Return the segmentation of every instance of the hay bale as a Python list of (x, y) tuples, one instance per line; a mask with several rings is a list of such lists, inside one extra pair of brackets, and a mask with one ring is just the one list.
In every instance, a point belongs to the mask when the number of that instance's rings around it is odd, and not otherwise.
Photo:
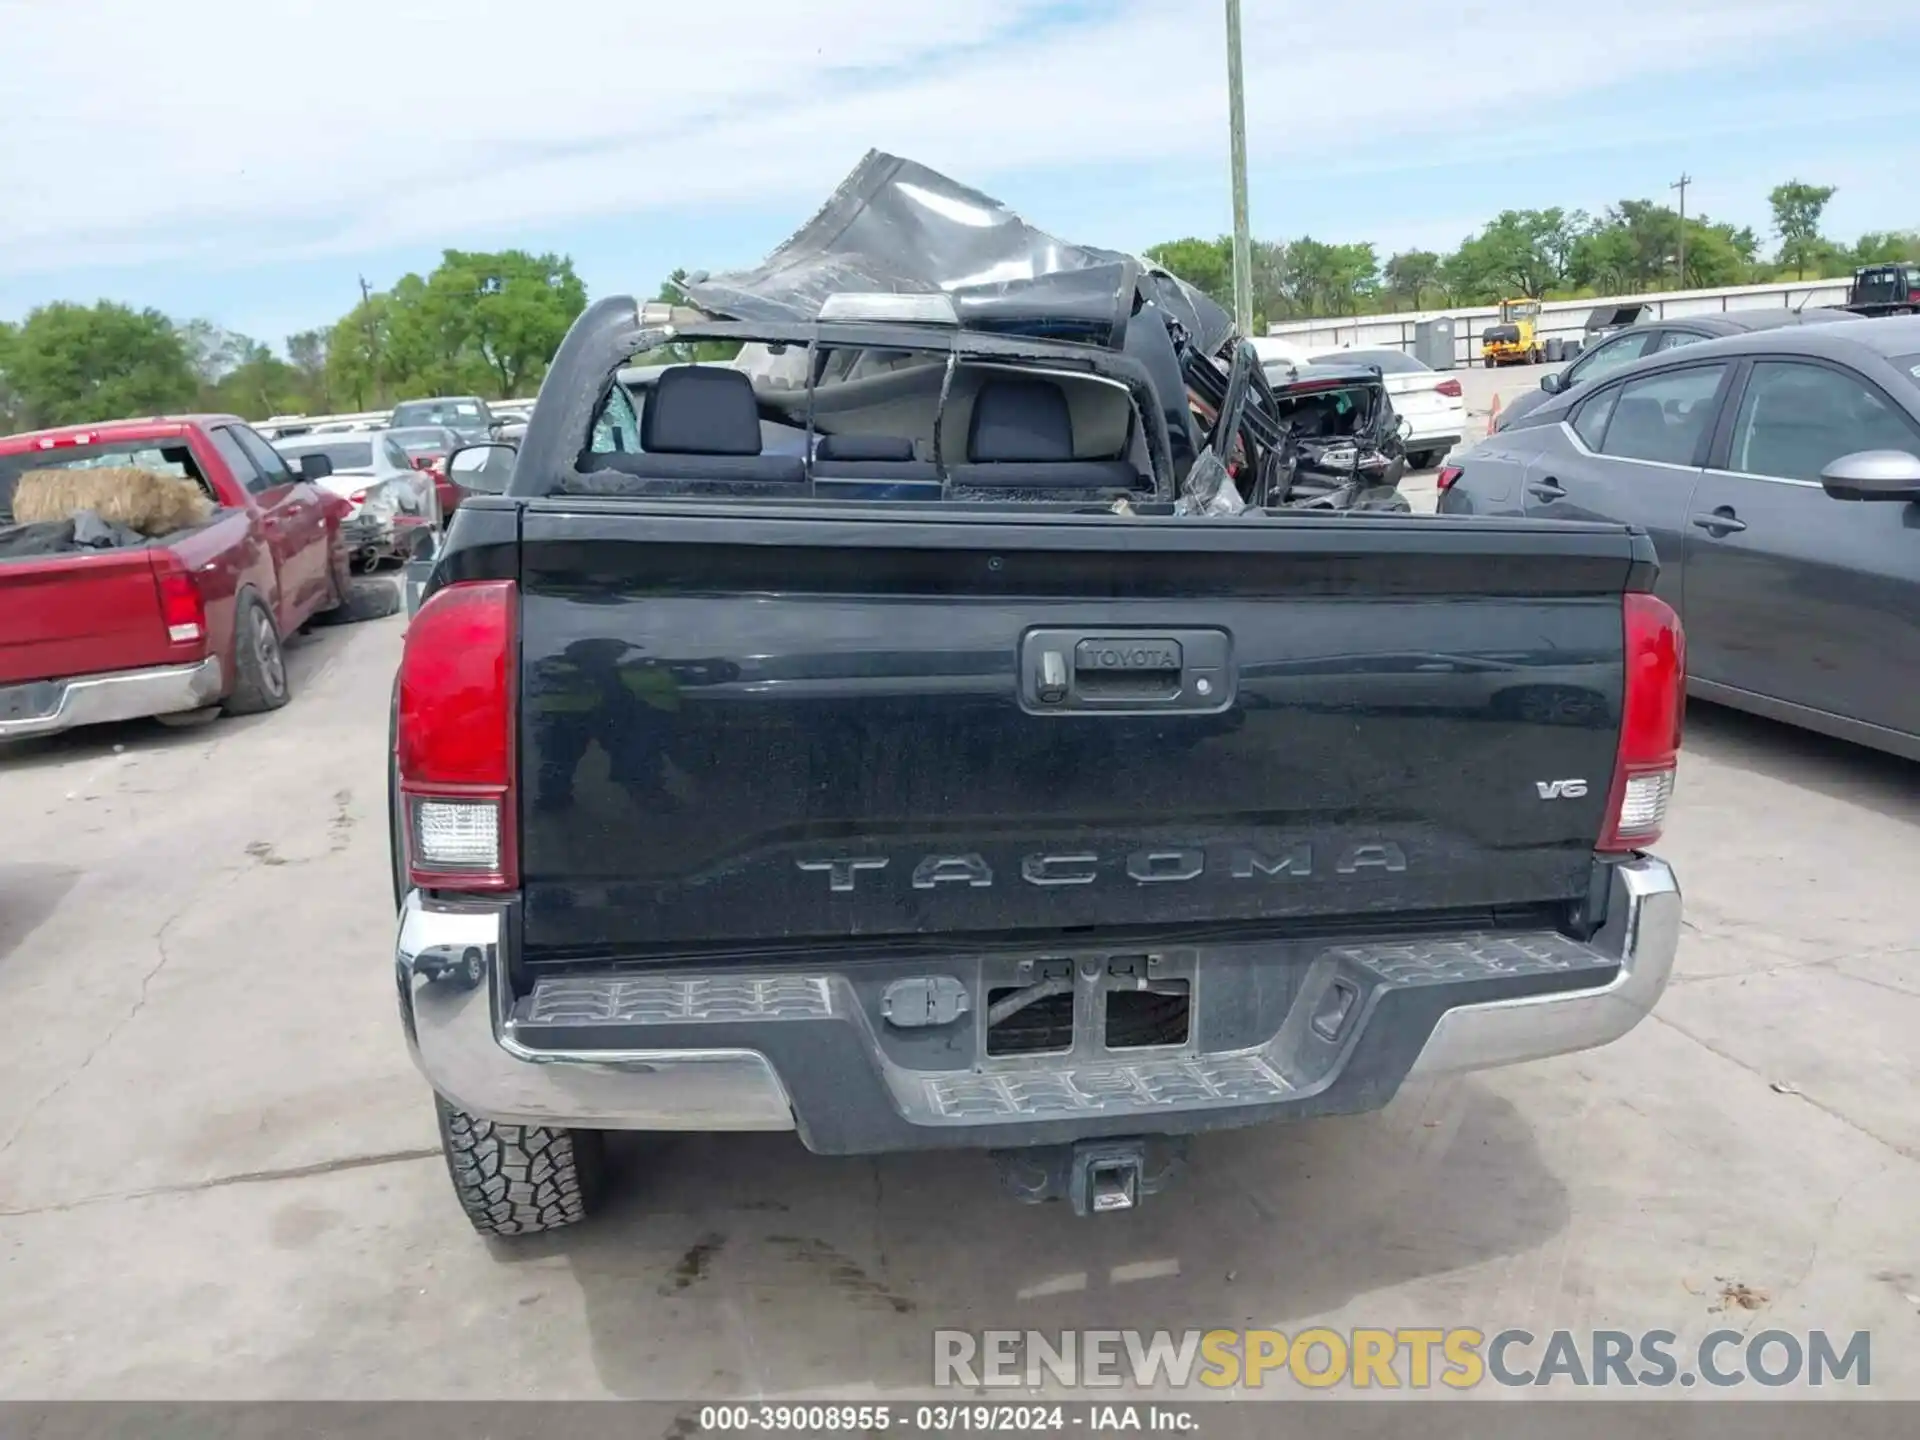
[(78, 511), (91, 510), (109, 523), (123, 525), (149, 537), (162, 536), (206, 522), (213, 512), (213, 504), (196, 482), (132, 467), (100, 467), (68, 469), (37, 469), (21, 474), (13, 498), (14, 517), (22, 525), (71, 519)]

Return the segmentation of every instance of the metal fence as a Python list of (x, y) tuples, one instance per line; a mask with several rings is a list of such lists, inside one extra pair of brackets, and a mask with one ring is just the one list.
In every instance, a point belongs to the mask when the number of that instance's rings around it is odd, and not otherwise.
[[(1815, 308), (1845, 303), (1851, 280), (1837, 279), (1543, 302), (1537, 331), (1541, 338), (1583, 339), (1586, 317), (1597, 307), (1613, 305), (1647, 306), (1646, 320), (1760, 307)], [(1487, 326), (1500, 323), (1498, 306), (1475, 306), (1377, 315), (1322, 318), (1269, 325), (1267, 335), (1313, 353), (1344, 348), (1391, 348), (1412, 351), (1416, 326), (1423, 321), (1448, 318), (1454, 322), (1455, 365), (1473, 365), (1479, 362), (1481, 336)]]

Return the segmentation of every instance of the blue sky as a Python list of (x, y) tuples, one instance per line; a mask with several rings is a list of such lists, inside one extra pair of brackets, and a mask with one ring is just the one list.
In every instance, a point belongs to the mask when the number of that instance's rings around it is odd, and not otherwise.
[[(442, 245), (568, 252), (595, 294), (650, 291), (673, 265), (719, 269), (757, 259), (793, 229), (869, 145), (912, 156), (1004, 198), (1035, 223), (1073, 239), (1127, 248), (1229, 227), (1220, 0), (978, 0), (920, 7), (886, 0), (602, 4), (585, 0), (419, 0), (404, 9), (368, 0), (179, 0), (162, 14), (146, 0), (95, 0), (68, 13), (27, 0), (0, 0), (10, 74), (27, 90), (0, 114), (0, 318), (52, 299), (111, 298), (213, 320), (267, 340), (333, 320), (355, 301), (360, 274), (377, 287), (433, 264)], [(1920, 195), (1895, 177), (1920, 173), (1920, 5), (1823, 0), (1610, 0), (1603, 28), (1559, 45), (1536, 0), (1372, 0), (1364, 7), (1244, 0), (1252, 218), (1256, 235), (1448, 248), (1501, 207), (1602, 207), (1623, 197), (1661, 195), (1682, 169), (1695, 176), (1688, 209), (1767, 229), (1766, 190), (1788, 177), (1838, 185), (1828, 233), (1920, 228)]]

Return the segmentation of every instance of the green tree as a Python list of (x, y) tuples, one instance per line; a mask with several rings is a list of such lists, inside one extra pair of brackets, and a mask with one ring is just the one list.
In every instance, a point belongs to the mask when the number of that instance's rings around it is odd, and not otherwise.
[(235, 336), (231, 352), (237, 360), (206, 397), (207, 408), (262, 419), (275, 414), (299, 411), (306, 406), (306, 392), (300, 372), (266, 346), (243, 336)]
[(1640, 287), (1641, 282), (1633, 240), (1626, 226), (1610, 215), (1606, 219), (1591, 225), (1576, 243), (1570, 259), (1568, 277), (1570, 284), (1602, 294), (1627, 292)]
[(210, 391), (246, 356), (253, 342), (246, 337), (227, 330), (209, 320), (197, 318), (178, 323), (177, 328), (191, 365), (203, 390)]
[(1233, 301), (1232, 241), (1229, 236), (1210, 240), (1188, 237), (1148, 247), (1146, 258), (1180, 278), (1231, 310)]
[(326, 388), (357, 411), (373, 408), (389, 397), (392, 372), (388, 358), (391, 337), (392, 303), (387, 295), (375, 292), (353, 308), (334, 325), (326, 340)]
[(1296, 313), (1307, 315), (1341, 315), (1357, 313), (1378, 286), (1378, 259), (1374, 246), (1369, 243), (1332, 244), (1304, 236), (1287, 244), (1286, 295)]
[(157, 413), (189, 406), (197, 395), (198, 381), (179, 331), (167, 317), (154, 309), (137, 310), (103, 300), (90, 307), (61, 301), (36, 308), (19, 326), (10, 345), (6, 373), (24, 424), (35, 427)]
[(570, 325), (586, 307), (586, 291), (567, 257), (514, 250), (492, 253), (447, 250), (426, 283), (426, 309), (444, 343), (457, 340), (458, 348), (447, 359), (477, 360), (485, 366), (491, 392), (500, 398), (515, 398), (538, 383)]
[(1751, 229), (1713, 222), (1704, 216), (1689, 218), (1686, 223), (1687, 241), (1685, 253), (1686, 272), (1681, 281), (1682, 288), (1712, 288), (1753, 282), (1759, 241)]
[[(703, 341), (699, 342), (673, 342), (647, 352), (635, 362), (643, 366), (650, 366), (731, 360), (740, 352), (740, 342), (724, 341)], [(653, 297), (656, 302), (671, 305), (686, 304), (686, 299), (682, 287), (689, 273), (683, 268), (675, 268)]]
[(1442, 257), (1435, 252), (1417, 249), (1398, 253), (1389, 258), (1382, 271), (1387, 293), (1394, 301), (1412, 309), (1423, 308), (1426, 295), (1440, 288)]
[(1906, 261), (1920, 261), (1920, 231), (1899, 232), (1869, 232), (1861, 236), (1846, 258), (1853, 267)]
[(1779, 259), (1782, 266), (1794, 268), (1796, 278), (1804, 278), (1805, 270), (1820, 257), (1820, 224), (1826, 207), (1838, 187), (1813, 185), (1794, 179), (1775, 187), (1769, 194), (1775, 229), (1781, 240)]
[(1264, 333), (1267, 323), (1289, 317), (1289, 309), (1286, 297), (1287, 248), (1283, 243), (1255, 240), (1250, 243), (1250, 261), (1253, 309), (1257, 333)]
[(10, 382), (9, 369), (17, 339), (17, 328), (13, 323), (0, 321), (0, 433), (14, 430), (22, 423), (19, 414), (19, 402)]
[(1454, 275), (1462, 287), (1490, 300), (1512, 296), (1540, 297), (1564, 283), (1587, 220), (1581, 212), (1567, 213), (1557, 207), (1545, 210), (1511, 210), (1502, 212), (1479, 233), (1465, 241), (1454, 258)]
[(303, 409), (315, 413), (325, 413), (331, 410), (332, 402), (327, 370), (329, 333), (325, 330), (313, 329), (287, 337), (287, 351), (290, 362), (299, 375)]

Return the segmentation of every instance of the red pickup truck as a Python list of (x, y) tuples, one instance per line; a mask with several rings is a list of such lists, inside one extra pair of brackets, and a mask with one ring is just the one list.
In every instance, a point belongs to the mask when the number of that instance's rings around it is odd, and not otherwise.
[[(281, 640), (317, 615), (348, 604), (350, 571), (340, 523), (350, 506), (315, 483), (328, 472), (324, 460), (295, 473), (267, 442), (236, 416), (203, 415), (108, 422), (0, 437), (0, 739), (45, 734), (87, 724), (149, 716), (165, 718), (220, 706), (230, 715), (276, 709), (290, 698)], [(20, 475), (43, 467), (126, 465), (192, 478), (219, 507), (205, 524), (157, 539), (87, 549), (55, 527), (14, 525), (11, 500)]]

